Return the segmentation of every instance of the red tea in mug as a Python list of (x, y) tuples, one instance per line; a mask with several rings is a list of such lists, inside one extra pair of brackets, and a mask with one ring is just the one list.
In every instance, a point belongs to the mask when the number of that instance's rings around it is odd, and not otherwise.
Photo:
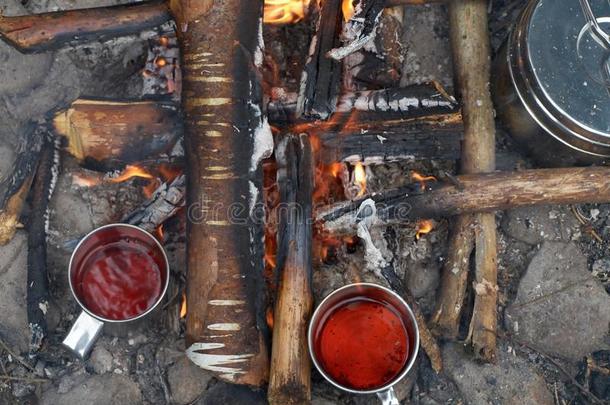
[(75, 293), (83, 305), (91, 312), (100, 317), (111, 320), (125, 320), (132, 319), (148, 311), (156, 302), (161, 294), (165, 281), (165, 275), (161, 273), (164, 266), (163, 258), (159, 256), (156, 246), (136, 238), (126, 233), (115, 230), (111, 233), (99, 235), (86, 252), (77, 259), (76, 268), (72, 281)]
[(314, 333), (314, 350), (322, 368), (329, 377), (341, 385), (354, 390), (370, 390), (382, 387), (399, 375), (405, 366), (410, 353), (408, 332), (398, 311), (389, 304), (366, 297), (355, 297), (339, 303), (329, 310)]

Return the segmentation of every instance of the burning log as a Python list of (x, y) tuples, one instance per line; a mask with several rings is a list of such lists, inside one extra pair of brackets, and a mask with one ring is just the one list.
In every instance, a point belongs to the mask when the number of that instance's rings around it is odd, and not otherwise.
[(343, 30), (343, 39), (346, 44), (344, 46), (332, 49), (327, 53), (328, 57), (338, 61), (355, 52), (361, 49), (370, 41), (374, 38), (381, 15), (385, 7), (385, 0), (359, 0), (354, 6), (353, 14), (347, 20)]
[[(462, 135), (463, 128), (459, 119), (459, 113), (443, 116), (438, 116), (429, 122), (419, 119), (411, 121), (388, 121), (381, 125), (377, 123), (353, 127), (349, 125), (342, 128), (341, 132), (325, 129), (316, 135), (320, 141), (320, 147), (316, 155), (316, 160), (325, 164), (329, 164), (340, 161), (352, 163), (359, 162), (369, 165), (404, 160), (427, 159), (456, 160), (460, 158)], [(312, 128), (315, 133), (320, 130)]]
[(122, 222), (135, 225), (151, 233), (167, 220), (175, 215), (185, 204), (185, 187), (186, 179), (185, 175), (179, 175), (170, 183), (163, 183), (155, 190), (150, 198), (135, 210), (123, 218)]
[[(452, 46), (456, 86), (460, 94), (463, 107), (464, 125), (465, 130), (462, 163), (462, 172), (467, 173), (476, 173), (495, 171), (495, 132), (494, 111), (489, 89), (491, 53), (487, 23), (487, 0), (456, 0), (449, 3), (450, 37)], [(496, 346), (496, 330), (497, 262), (495, 217), (493, 213), (476, 214), (475, 241), (475, 302), (468, 340), (472, 345), (476, 356), (486, 361), (494, 361)], [(464, 289), (465, 285), (461, 284), (466, 277), (454, 274), (448, 267), (444, 273), (439, 302), (441, 306), (446, 298), (454, 294), (446, 292), (451, 289)], [(467, 237), (471, 233), (459, 230), (452, 238)]]
[(452, 182), (438, 182), (429, 186), (431, 190), (422, 192), (419, 186), (415, 184), (400, 188), (388, 190), (352, 201), (348, 201), (324, 207), (316, 212), (316, 218), (327, 231), (339, 234), (354, 234), (357, 229), (356, 223), (358, 211), (363, 202), (370, 199), (375, 203), (378, 220), (374, 225), (382, 226), (397, 225), (407, 220), (443, 217), (465, 214), (496, 211), (525, 206), (594, 203), (610, 203), (610, 167), (588, 167), (584, 168), (538, 169), (515, 172), (498, 172), (456, 176)]
[(299, 94), (296, 106), (296, 117), (317, 118), (326, 119), (334, 112), (339, 92), (341, 73), (341, 67), (338, 62), (327, 57), (326, 53), (331, 49), (339, 45), (339, 35), (341, 31), (342, 21), (341, 5), (343, 0), (329, 0), (322, 3), (318, 19), (316, 31), (311, 41), (309, 55), (302, 74)]
[(282, 139), (275, 152), (278, 169), (277, 175), (283, 208), (280, 212), (282, 216), (278, 232), (279, 246), (283, 251), (278, 257), (278, 266), (282, 266), (277, 299), (275, 306), (270, 378), (268, 396), (270, 404), (306, 404), (311, 402), (311, 366), (309, 358), (307, 342), (307, 327), (313, 304), (311, 281), (312, 273), (312, 205), (314, 164), (308, 137), (303, 134), (299, 136), (288, 136)]
[(188, 209), (187, 246), (187, 313), (186, 324), (187, 355), (196, 364), (226, 381), (257, 386), (265, 384), (268, 378), (267, 326), (265, 320), (263, 268), (263, 221), (254, 221), (260, 205), (262, 179), (261, 160), (271, 154), (273, 147), (272, 133), (261, 110), (262, 91), (259, 76), (259, 69), (263, 61), (262, 24), (263, 1), (198, 1), (181, 0), (170, 3), (176, 20), (183, 59), (183, 105), (186, 115), (185, 147), (187, 162), (187, 203)]
[[(337, 105), (332, 107), (333, 116), (330, 124), (316, 122), (315, 125), (328, 125), (335, 126), (339, 123), (348, 123), (354, 126), (365, 123), (371, 123), (375, 122), (382, 127), (388, 125), (386, 121), (397, 120), (408, 120), (418, 118), (434, 120), (435, 116), (445, 117), (453, 114), (456, 121), (460, 119), (458, 103), (435, 81), (398, 88), (351, 92), (344, 93), (337, 101)], [(274, 101), (268, 104), (267, 108), (270, 121), (278, 125), (295, 122), (297, 107), (296, 97), (287, 94), (282, 100)], [(307, 128), (306, 124), (298, 129)]]
[(52, 122), (55, 132), (67, 139), (67, 150), (87, 167), (107, 171), (123, 167), (127, 164), (143, 160), (170, 150), (182, 133), (182, 124), (178, 107), (173, 102), (153, 101), (121, 101), (80, 99), (73, 102), (68, 109), (55, 115)]
[(0, 36), (21, 52), (41, 52), (60, 47), (67, 42), (93, 40), (127, 35), (137, 33), (145, 29), (154, 27), (170, 20), (171, 16), (165, 2), (159, 1), (152, 1), (143, 3), (76, 10), (51, 12), (41, 14), (10, 17), (0, 16)]
[(45, 133), (32, 123), (26, 131), (25, 136), (21, 138), (16, 150), (17, 157), (10, 172), (0, 183), (0, 245), (4, 245), (10, 241), (14, 235), (17, 228), (21, 227), (20, 218), (24, 203), (29, 192), (40, 155)]
[(58, 173), (59, 154), (52, 141), (46, 140), (43, 146), (32, 189), (32, 208), (27, 226), (28, 236), (27, 281), (27, 317), (31, 335), (30, 352), (33, 353), (39, 350), (47, 333), (46, 315), (48, 308), (49, 293), (48, 286), (46, 243), (48, 214), (48, 204), (56, 182)]

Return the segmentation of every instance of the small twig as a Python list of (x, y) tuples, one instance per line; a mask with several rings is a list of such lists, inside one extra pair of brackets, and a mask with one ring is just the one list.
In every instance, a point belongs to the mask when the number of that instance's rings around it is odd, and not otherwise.
[(592, 403), (604, 405), (605, 401), (603, 401), (591, 392), (585, 387), (576, 380), (574, 376), (570, 373), (557, 361), (549, 355), (539, 350), (534, 348), (526, 343), (516, 340), (509, 335), (502, 334), (498, 333), (498, 337), (507, 341), (513, 344), (516, 344), (538, 354), (549, 362), (563, 374), (570, 379), (571, 383), (575, 386), (586, 396), (590, 399)]
[(585, 228), (588, 233), (595, 239), (600, 243), (603, 243), (603, 240), (599, 234), (592, 228), (592, 224), (591, 223), (578, 209), (575, 205), (570, 205), (571, 210), (577, 219)]
[(19, 381), (23, 381), (33, 383), (42, 383), (50, 381), (50, 380), (42, 378), (21, 377), (6, 375), (0, 375), (0, 380)]
[(14, 358), (22, 365), (27, 369), (30, 371), (34, 371), (34, 368), (31, 366), (26, 362), (22, 358), (9, 348), (7, 344), (0, 338), (0, 346), (9, 354)]

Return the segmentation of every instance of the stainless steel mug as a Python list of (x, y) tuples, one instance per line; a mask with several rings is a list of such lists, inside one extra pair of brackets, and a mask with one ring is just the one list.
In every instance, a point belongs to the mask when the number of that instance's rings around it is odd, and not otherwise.
[[(96, 229), (85, 236), (79, 243), (72, 254), (69, 265), (68, 276), (71, 291), (82, 311), (62, 343), (80, 357), (85, 358), (91, 350), (105, 323), (122, 324), (141, 319), (151, 313), (163, 299), (169, 285), (169, 264), (163, 247), (151, 234), (135, 226), (127, 224), (109, 224)], [(141, 295), (130, 298), (138, 305), (132, 309), (104, 314), (100, 304), (109, 297), (113, 301), (105, 303), (109, 306), (118, 306), (117, 310), (121, 310), (120, 306), (130, 297), (116, 296), (123, 291), (136, 292)], [(111, 267), (111, 272), (100, 273), (104, 284), (88, 281), (94, 279), (89, 277), (85, 274), (93, 268), (99, 269)], [(107, 285), (109, 292), (101, 291), (103, 285)], [(95, 260), (103, 260), (103, 264), (96, 265)], [(146, 274), (147, 270), (150, 265), (151, 274)], [(137, 274), (139, 278), (133, 278), (132, 273)], [(125, 252), (130, 252), (131, 256), (125, 256)], [(148, 289), (145, 285), (155, 286)], [(87, 281), (92, 285), (86, 286)]]
[[(398, 400), (392, 387), (407, 374), (414, 364), (419, 348), (419, 331), (415, 317), (409, 306), (398, 294), (387, 288), (372, 283), (356, 283), (347, 285), (336, 290), (323, 299), (314, 312), (309, 325), (308, 336), (309, 351), (314, 365), (326, 380), (339, 389), (355, 394), (376, 394), (384, 405), (399, 405)], [(343, 304), (359, 298), (368, 299), (385, 304), (394, 310), (400, 318), (406, 330), (409, 347), (407, 357), (403, 367), (392, 379), (381, 386), (363, 390), (354, 389), (337, 382), (324, 368), (321, 360), (315, 350), (316, 334), (327, 320), (329, 315), (337, 308)]]

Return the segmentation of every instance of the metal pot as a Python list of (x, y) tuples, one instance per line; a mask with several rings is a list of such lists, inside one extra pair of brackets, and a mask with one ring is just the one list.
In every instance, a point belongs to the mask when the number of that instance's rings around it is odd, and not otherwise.
[[(610, 5), (604, 1), (596, 1), (589, 5), (588, 0), (531, 0), (522, 12), (506, 43), (502, 47), (494, 62), (492, 86), (497, 115), (506, 126), (514, 139), (541, 164), (551, 167), (605, 163), (610, 156), (610, 53), (608, 38), (600, 37), (610, 30)], [(590, 6), (593, 14), (586, 14), (586, 8)], [(593, 24), (596, 19), (598, 27)]]

